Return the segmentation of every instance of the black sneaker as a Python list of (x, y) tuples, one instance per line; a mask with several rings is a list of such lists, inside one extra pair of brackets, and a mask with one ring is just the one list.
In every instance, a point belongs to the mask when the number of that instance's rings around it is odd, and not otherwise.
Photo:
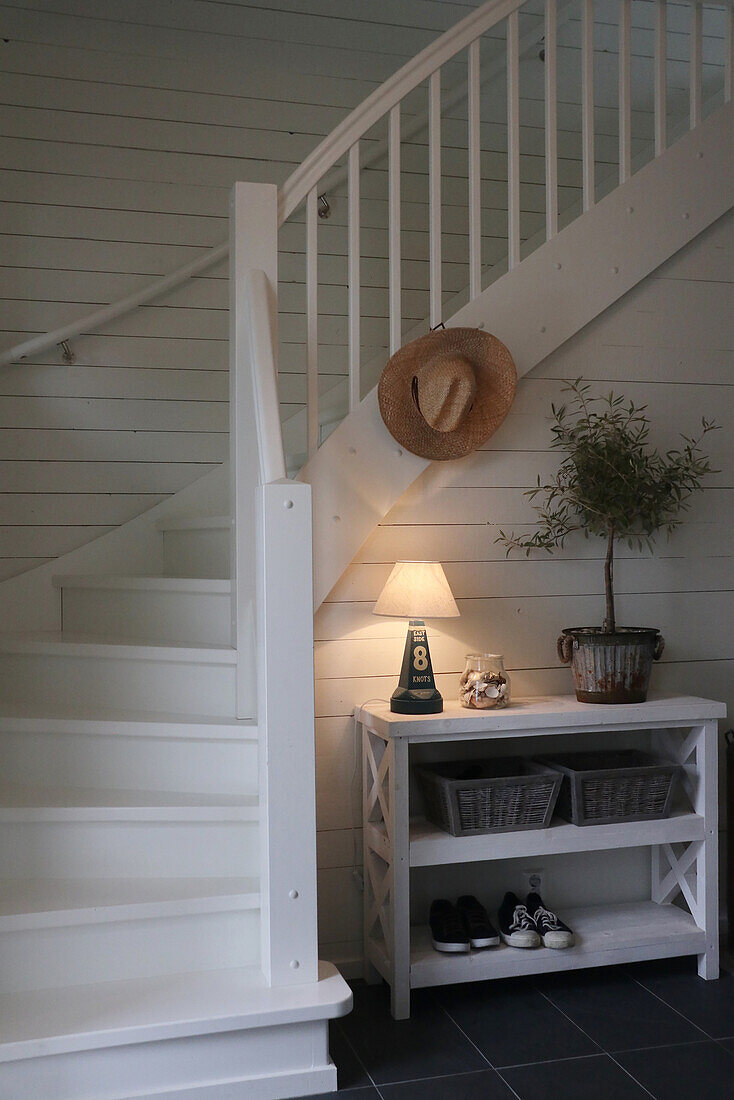
[(457, 902), (457, 909), (463, 921), (470, 940), (471, 947), (476, 949), (489, 947), (498, 945), (500, 941), (498, 933), (491, 923), (487, 911), (474, 896), (468, 895), (459, 898)]
[(429, 922), (432, 945), (438, 951), (450, 953), (468, 952), (470, 948), (469, 938), (463, 921), (456, 907), (450, 901), (443, 899), (432, 901), (430, 911)]
[(534, 921), (537, 931), (544, 946), (549, 948), (564, 949), (573, 946), (575, 940), (574, 933), (551, 911), (545, 907), (539, 894), (532, 892), (527, 897), (527, 910)]
[(527, 908), (513, 892), (507, 892), (499, 910), (498, 917), (501, 938), (508, 945), (520, 948), (534, 948), (540, 945), (540, 939), (535, 922), (529, 913)]

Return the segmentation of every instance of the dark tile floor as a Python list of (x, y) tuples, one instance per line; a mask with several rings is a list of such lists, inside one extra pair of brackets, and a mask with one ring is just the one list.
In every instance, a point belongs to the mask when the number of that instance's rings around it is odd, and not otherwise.
[(395, 1022), (390, 1015), (388, 987), (354, 983), (354, 1011), (332, 1025), (331, 1052), (339, 1073), (339, 1093), (329, 1094), (347, 1100), (601, 1100), (726, 1100), (734, 1097), (734, 976), (725, 972), (717, 982), (704, 982), (696, 976), (695, 959), (680, 959), (530, 978), (422, 990), (413, 994), (411, 1020)]

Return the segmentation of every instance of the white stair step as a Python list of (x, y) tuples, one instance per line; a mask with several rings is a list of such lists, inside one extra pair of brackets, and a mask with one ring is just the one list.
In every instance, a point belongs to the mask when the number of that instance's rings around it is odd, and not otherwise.
[(138, 722), (35, 718), (15, 719), (0, 715), (0, 775), (6, 783), (45, 786), (139, 789), (232, 795), (257, 787), (258, 763), (257, 731), (255, 727), (211, 721), (166, 723), (158, 721)]
[(33, 634), (0, 635), (0, 712), (7, 703), (22, 703), (30, 698), (35, 705), (57, 709), (81, 705), (88, 710), (103, 708), (121, 711), (123, 717), (126, 710), (195, 713), (206, 712), (215, 716), (229, 717), (235, 714), (235, 668), (238, 654), (229, 646), (203, 645), (194, 647), (180, 644), (152, 645), (129, 640), (54, 632), (41, 632)]
[(68, 707), (39, 705), (30, 700), (19, 703), (5, 703), (0, 709), (0, 731), (16, 731), (59, 733), (85, 733), (91, 735), (182, 739), (245, 740), (258, 741), (257, 724), (251, 719), (237, 719), (224, 716), (126, 709), (122, 718), (120, 712), (101, 707), (93, 710), (76, 705)]
[(259, 882), (256, 878), (185, 878), (163, 879), (128, 878), (52, 879), (0, 879), (0, 933), (58, 927), (177, 916), (241, 909), (257, 909), (260, 903)]
[(0, 788), (0, 822), (37, 821), (169, 821), (174, 820), (197, 821), (252, 821), (258, 819), (258, 800), (255, 794), (237, 797), (185, 792), (142, 791), (106, 788), (102, 789), (38, 787), (2, 784)]
[[(58, 884), (58, 880), (37, 883), (31, 891), (41, 904), (57, 907), (39, 913), (16, 913), (0, 919), (0, 974), (4, 992), (67, 987), (83, 983), (112, 981), (186, 971), (258, 964), (260, 947), (259, 900), (255, 881), (248, 882), (249, 891), (243, 894), (215, 892), (207, 894), (206, 880), (189, 880), (183, 888), (177, 879), (172, 882), (117, 879)], [(26, 883), (8, 890), (17, 905), (32, 902)], [(58, 910), (59, 901), (87, 908)]]
[(52, 1097), (56, 1100), (96, 1100), (100, 1097), (185, 1096), (194, 1080), (202, 1096), (239, 1100), (330, 1091), (336, 1087), (336, 1073), (328, 1057), (326, 1020), (346, 1014), (351, 1009), (351, 991), (335, 969), (321, 963), (318, 982), (275, 988), (267, 987), (260, 969), (252, 967), (88, 985), (66, 990), (17, 993), (0, 997), (0, 1018), (3, 1024), (0, 1046), (0, 1083), (9, 1097)]
[(229, 581), (206, 578), (86, 575), (82, 576), (61, 575), (53, 578), (54, 586), (62, 591), (62, 619), (64, 631), (96, 636), (110, 636), (143, 639), (150, 642), (163, 642), (228, 645), (231, 634), (231, 586)]
[(230, 554), (231, 520), (230, 516), (212, 516), (208, 517), (186, 517), (161, 521), (157, 526), (163, 537), (165, 570), (175, 576), (194, 577), (228, 578), (230, 574)]
[(111, 876), (138, 878), (185, 878), (257, 875), (259, 866), (258, 825), (259, 810), (255, 795), (239, 798), (167, 792), (32, 788), (6, 788), (0, 797), (0, 822), (3, 828), (0, 849), (0, 878), (95, 879)]

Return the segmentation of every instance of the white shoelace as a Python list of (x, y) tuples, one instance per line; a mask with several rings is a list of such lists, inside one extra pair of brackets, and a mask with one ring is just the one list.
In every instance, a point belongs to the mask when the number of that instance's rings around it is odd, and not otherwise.
[(526, 930), (535, 928), (535, 923), (533, 919), (529, 914), (526, 905), (517, 905), (513, 912), (513, 919), (510, 928), (511, 931), (521, 929)]
[(545, 919), (548, 925), (551, 930), (557, 930), (559, 927), (559, 921), (556, 915), (542, 906), (539, 906), (535, 911), (535, 919), (536, 923), (540, 919)]

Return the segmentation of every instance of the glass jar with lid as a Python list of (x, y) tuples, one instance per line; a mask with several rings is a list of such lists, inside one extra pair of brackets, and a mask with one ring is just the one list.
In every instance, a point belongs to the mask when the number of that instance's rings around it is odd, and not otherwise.
[(468, 654), (466, 658), (466, 666), (460, 679), (459, 692), (459, 700), (462, 706), (474, 709), (486, 709), (506, 707), (510, 701), (510, 679), (504, 667), (503, 655), (499, 654), (483, 653), (485, 654)]

